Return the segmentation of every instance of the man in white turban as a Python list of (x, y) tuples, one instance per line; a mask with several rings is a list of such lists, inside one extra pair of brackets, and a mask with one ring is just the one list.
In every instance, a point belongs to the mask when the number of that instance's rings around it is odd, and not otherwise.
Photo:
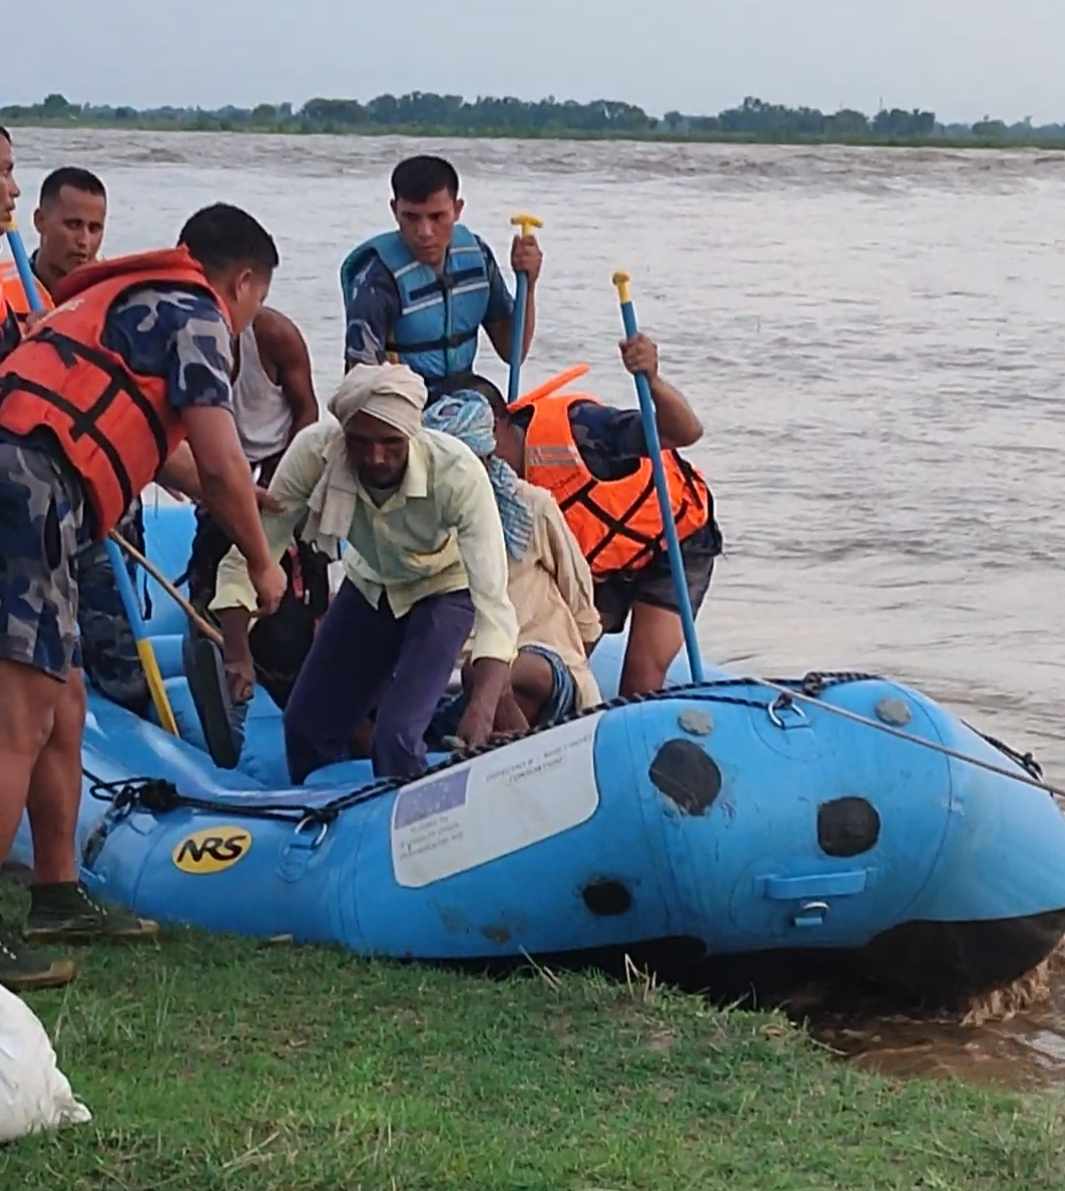
[[(471, 747), (487, 741), (516, 649), (518, 624), (507, 594), (508, 566), (502, 527), (488, 473), (468, 447), (449, 435), (422, 428), (425, 383), (405, 365), (365, 365), (349, 373), (328, 405), (336, 420), (316, 424), (296, 435), (268, 489), (281, 511), (262, 515), (270, 550), (279, 556), (300, 519), (307, 516), (302, 536), (328, 553), (346, 541), (344, 582), (321, 625), (285, 710), (286, 749), (292, 781), (301, 782), (314, 769), (349, 756), (353, 729), (375, 712), (372, 758), (377, 776), (415, 777), (425, 769), (424, 733), (472, 628), (473, 690), (457, 734)], [(232, 551), (220, 566), (217, 593), (211, 605), (224, 627), (226, 665), (235, 699), (250, 698), (253, 679), (246, 632), (255, 601), (241, 556)]]

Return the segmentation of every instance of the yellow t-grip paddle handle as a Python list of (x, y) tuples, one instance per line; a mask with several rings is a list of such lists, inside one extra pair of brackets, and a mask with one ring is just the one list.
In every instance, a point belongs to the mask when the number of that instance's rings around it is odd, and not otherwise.
[(632, 302), (631, 289), (631, 278), (630, 274), (624, 271), (616, 271), (613, 275), (612, 282), (618, 291), (619, 300), (622, 304)]
[(543, 221), (536, 216), (528, 213), (519, 213), (511, 217), (510, 221), (511, 225), (520, 229), (520, 235), (525, 238), (531, 234), (530, 229), (538, 229), (543, 227)]

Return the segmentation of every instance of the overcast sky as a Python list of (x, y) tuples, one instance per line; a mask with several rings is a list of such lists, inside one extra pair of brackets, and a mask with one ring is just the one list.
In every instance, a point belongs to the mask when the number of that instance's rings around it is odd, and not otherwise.
[(987, 113), (1012, 121), (1030, 115), (1038, 122), (1065, 121), (1065, 0), (796, 0), (529, 0), (408, 0), (373, 5), (365, 0), (179, 0), (51, 0), (47, 5), (13, 4), (0, 79), (0, 103), (32, 102), (55, 90), (73, 101), (151, 106), (293, 101), (297, 106), (312, 96), (370, 98), (383, 92), (429, 91), (542, 98), (616, 98), (637, 102), (655, 116), (672, 109), (710, 114), (751, 94), (771, 101), (833, 109), (846, 105), (872, 113), (882, 100), (886, 106), (933, 108), (941, 120), (974, 120)]

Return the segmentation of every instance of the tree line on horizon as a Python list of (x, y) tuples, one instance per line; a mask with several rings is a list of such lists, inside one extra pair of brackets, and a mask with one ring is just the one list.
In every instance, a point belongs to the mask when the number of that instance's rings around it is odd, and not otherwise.
[(816, 108), (769, 103), (753, 96), (714, 115), (692, 115), (670, 110), (658, 119), (632, 103), (604, 99), (583, 103), (550, 97), (537, 101), (482, 96), (470, 102), (461, 96), (416, 91), (401, 95), (383, 94), (365, 103), (352, 99), (314, 97), (297, 109), (290, 103), (261, 103), (251, 108), (228, 105), (215, 109), (167, 106), (151, 108), (73, 103), (55, 92), (37, 104), (0, 106), (0, 122), (131, 126), (180, 130), (327, 133), (410, 131), (426, 134), (541, 136), (564, 135), (742, 140), (786, 142), (831, 141), (972, 141), (976, 143), (1045, 143), (1065, 141), (1065, 124), (1033, 125), (1030, 119), (1011, 124), (988, 117), (971, 124), (938, 122), (934, 112), (918, 109), (883, 108), (872, 117), (849, 107), (827, 114)]

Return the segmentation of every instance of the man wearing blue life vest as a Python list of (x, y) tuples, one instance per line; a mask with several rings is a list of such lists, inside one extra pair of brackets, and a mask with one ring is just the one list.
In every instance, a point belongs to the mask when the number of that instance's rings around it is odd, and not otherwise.
[[(393, 170), (391, 208), (399, 229), (373, 237), (352, 250), (341, 266), (341, 285), (346, 317), (345, 369), (361, 364), (379, 364), (390, 358), (406, 363), (426, 381), (430, 399), (454, 386), (454, 379), (472, 372), (482, 325), (500, 358), (509, 363), (514, 303), (489, 246), (459, 222), (463, 209), (457, 172), (446, 159), (418, 155), (402, 162)], [(535, 291), (543, 256), (534, 236), (515, 236), (511, 252), (511, 267), (528, 275), (528, 299), (522, 352), (526, 356), (535, 333)]]

